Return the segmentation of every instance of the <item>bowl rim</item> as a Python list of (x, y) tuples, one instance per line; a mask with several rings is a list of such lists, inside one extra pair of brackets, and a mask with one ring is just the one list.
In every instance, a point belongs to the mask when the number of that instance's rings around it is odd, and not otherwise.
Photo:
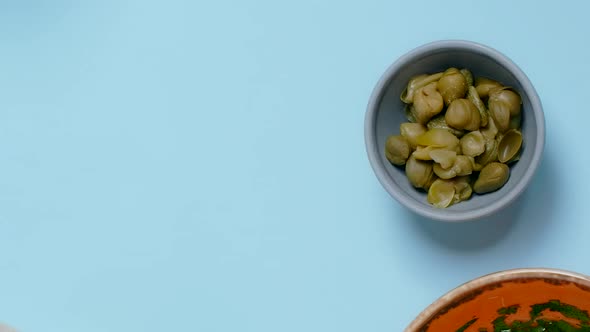
[(422, 311), (404, 330), (404, 332), (415, 332), (435, 314), (446, 307), (451, 302), (466, 295), (470, 292), (476, 289), (501, 282), (525, 278), (538, 278), (563, 280), (585, 285), (590, 286), (590, 276), (562, 269), (538, 267), (540, 268), (522, 268), (503, 270), (484, 275), (471, 280), (451, 290), (436, 300)]
[[(545, 145), (545, 121), (542, 104), (534, 87), (524, 72), (510, 59), (505, 55), (490, 47), (476, 42), (464, 40), (438, 40), (417, 47), (398, 58), (395, 62), (388, 67), (375, 86), (370, 97), (365, 115), (364, 130), (365, 146), (370, 164), (378, 180), (388, 193), (400, 203), (421, 216), (436, 220), (448, 222), (463, 222), (482, 218), (488, 216), (509, 205), (517, 199), (525, 190), (531, 181), (539, 166)], [(381, 159), (376, 138), (376, 118), (380, 103), (391, 80), (397, 71), (410, 63), (415, 59), (430, 53), (438, 52), (442, 49), (470, 51), (489, 57), (512, 73), (522, 86), (525, 94), (529, 97), (531, 104), (537, 130), (535, 149), (531, 161), (524, 174), (518, 181), (513, 189), (499, 199), (487, 206), (476, 210), (458, 211), (424, 209), (422, 205), (400, 191), (392, 181)]]

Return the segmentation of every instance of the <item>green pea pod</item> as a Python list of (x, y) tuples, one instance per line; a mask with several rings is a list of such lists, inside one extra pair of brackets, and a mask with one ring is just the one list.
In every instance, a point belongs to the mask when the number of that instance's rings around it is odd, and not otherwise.
[(438, 208), (445, 208), (451, 205), (455, 196), (456, 192), (455, 187), (453, 181), (438, 179), (433, 182), (428, 191), (427, 199), (429, 203)]
[(472, 74), (468, 69), (464, 68), (465, 69), (461, 69), (460, 72), (465, 78), (466, 82), (469, 87), (473, 86), (474, 82), (474, 79)]
[(468, 98), (476, 107), (480, 114), (480, 126), (483, 127), (487, 126), (488, 120), (488, 111), (483, 103), (480, 98), (475, 87), (473, 86), (469, 86), (468, 89), (468, 95), (467, 93)]
[(445, 105), (449, 105), (453, 100), (460, 98), (464, 98), (467, 91), (467, 82), (465, 78), (458, 69), (454, 68), (448, 68), (444, 73), (437, 83), (437, 88), (443, 98)]
[(440, 149), (435, 147), (429, 146), (418, 146), (414, 152), (412, 154), (413, 157), (418, 160), (427, 161), (431, 161), (432, 159), (431, 155), (430, 154), (433, 150)]
[(427, 131), (426, 127), (421, 124), (417, 123), (402, 123), (400, 126), (400, 134), (406, 139), (410, 146), (412, 150), (415, 150), (418, 144), (416, 138), (423, 134)]
[(463, 130), (463, 129), (471, 131), (478, 130), (480, 127), (481, 118), (479, 112), (476, 107), (472, 102), (467, 99), (460, 98), (452, 101), (447, 110), (445, 114), (445, 120), (448, 125), (456, 129)]
[(485, 145), (486, 141), (483, 135), (480, 131), (472, 131), (465, 135), (460, 139), (461, 150), (463, 154), (467, 156), (474, 157), (478, 156), (485, 152), (486, 148)]
[(491, 140), (495, 139), (497, 134), (498, 134), (498, 130), (492, 117), (491, 116), (488, 120), (488, 125), (483, 128), (480, 129), (480, 131), (486, 140)]
[(404, 109), (406, 118), (410, 123), (416, 123), (417, 121), (416, 117), (415, 116), (414, 105), (410, 104), (406, 104)]
[(472, 174), (473, 170), (473, 158), (462, 155), (457, 155), (455, 161), (452, 166), (448, 168), (443, 168), (442, 164), (434, 163), (433, 168), (435, 175), (442, 179), (451, 179), (457, 176), (466, 176)]
[(438, 114), (443, 110), (444, 103), (441, 94), (436, 89), (436, 83), (433, 82), (417, 90), (414, 95), (412, 112), (418, 123), (425, 124), (433, 117)]
[(497, 190), (503, 186), (508, 181), (510, 172), (508, 167), (504, 164), (496, 162), (492, 162), (484, 167), (481, 171), (473, 187), (474, 191), (479, 194), (483, 194)]
[(504, 132), (509, 129), (510, 123), (510, 111), (508, 107), (505, 103), (492, 103), (490, 100), (489, 107), (490, 113), (499, 132), (503, 133)]
[(486, 99), (489, 95), (489, 91), (494, 88), (501, 87), (501, 84), (498, 82), (484, 77), (480, 77), (475, 80), (475, 86), (479, 96), (482, 99)]
[(400, 135), (395, 136), (389, 136), (386, 142), (385, 149), (386, 158), (394, 165), (405, 165), (406, 161), (409, 157), (411, 150), (410, 146), (406, 139)]
[(473, 191), (470, 182), (470, 176), (463, 176), (461, 177), (457, 177), (452, 179), (455, 189), (455, 194), (451, 205), (467, 200), (471, 197)]
[(436, 129), (434, 128), (444, 129), (449, 131), (454, 135), (458, 137), (462, 137), (465, 133), (465, 131), (463, 130), (458, 130), (451, 127), (446, 123), (445, 116), (441, 114), (442, 115), (438, 115), (430, 120), (426, 125), (428, 129)]
[(502, 103), (506, 106), (510, 113), (510, 116), (513, 117), (520, 115), (521, 111), (522, 100), (518, 93), (513, 89), (509, 87), (500, 87), (496, 88), (490, 89), (489, 94), (489, 103), (492, 104)]
[(413, 77), (409, 82), (406, 88), (401, 94), (400, 98), (404, 103), (409, 104), (413, 102), (414, 95), (417, 90), (429, 84), (430, 83), (438, 81), (443, 74), (442, 72), (434, 74), (428, 75), (424, 74)]
[(486, 149), (483, 154), (480, 155), (474, 158), (476, 164), (481, 165), (479, 166), (484, 167), (489, 163), (497, 161), (498, 157), (498, 144), (496, 140), (495, 139), (491, 139), (486, 141)]
[(503, 135), (501, 139), (498, 144), (498, 161), (502, 163), (507, 163), (511, 161), (518, 156), (520, 150), (523, 142), (522, 135), (519, 131), (512, 129)]
[(450, 150), (454, 150), (458, 146), (460, 142), (458, 138), (448, 131), (444, 129), (431, 129), (417, 138), (416, 140), (419, 145), (426, 146), (431, 146), (437, 148), (447, 148)]
[(430, 152), (430, 156), (433, 161), (438, 164), (443, 168), (449, 168), (453, 166), (457, 158), (457, 153), (454, 151), (442, 149), (435, 149), (431, 151)]
[(400, 135), (406, 139), (410, 146), (412, 150), (415, 150), (418, 144), (416, 138), (423, 134), (427, 131), (426, 127), (418, 123), (411, 123), (407, 122), (400, 124)]
[(415, 188), (419, 188), (427, 190), (436, 178), (433, 172), (433, 166), (432, 162), (424, 161), (417, 160), (412, 154), (406, 162), (405, 169), (406, 175), (409, 181)]
[(464, 176), (451, 179), (438, 179), (433, 182), (428, 191), (427, 199), (429, 203), (438, 208), (445, 208), (462, 201), (468, 200), (471, 196), (473, 191), (470, 184), (469, 176)]

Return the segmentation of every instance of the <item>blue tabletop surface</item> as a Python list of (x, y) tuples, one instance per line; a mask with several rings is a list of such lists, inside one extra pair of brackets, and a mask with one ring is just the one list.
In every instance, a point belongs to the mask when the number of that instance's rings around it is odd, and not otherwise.
[[(25, 331), (62, 332), (126, 331), (280, 332), (321, 331), (400, 331), (427, 305), (453, 287), (482, 274), (515, 267), (555, 267), (589, 274), (590, 228), (588, 155), (589, 92), (588, 2), (486, 1), (289, 1), (146, 1), (6, 0), (0, 6), (0, 320)], [(468, 39), (491, 46), (508, 55), (528, 74), (544, 104), (547, 123), (547, 143), (543, 162), (528, 191), (510, 209), (486, 220), (463, 224), (446, 224), (417, 217), (396, 203), (377, 182), (364, 152), (363, 123), (367, 100), (379, 76), (397, 58), (416, 46), (439, 39)]]

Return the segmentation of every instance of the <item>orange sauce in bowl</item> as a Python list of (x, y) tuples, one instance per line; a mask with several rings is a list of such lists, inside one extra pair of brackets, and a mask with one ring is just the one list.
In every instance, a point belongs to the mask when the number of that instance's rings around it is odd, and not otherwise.
[[(501, 282), (480, 288), (449, 304), (422, 326), (418, 331), (429, 332), (455, 332), (466, 323), (477, 317), (476, 322), (468, 327), (464, 332), (478, 332), (480, 328), (485, 328), (489, 331), (494, 331), (492, 322), (500, 316), (498, 309), (518, 305), (518, 310), (514, 313), (506, 315), (506, 323), (510, 324), (516, 320), (527, 321), (531, 319), (530, 311), (533, 305), (544, 303), (554, 300), (588, 311), (590, 310), (590, 289), (568, 281), (558, 281), (553, 279), (525, 278)], [(544, 310), (541, 315), (546, 320), (563, 320), (575, 326), (580, 323), (578, 320), (566, 317), (560, 312)]]

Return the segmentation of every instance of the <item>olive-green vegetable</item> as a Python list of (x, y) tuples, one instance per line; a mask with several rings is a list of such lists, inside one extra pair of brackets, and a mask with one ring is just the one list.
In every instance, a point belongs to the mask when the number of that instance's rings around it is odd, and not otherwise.
[(467, 99), (461, 99), (455, 99), (449, 106), (446, 112), (445, 116), (445, 120), (448, 125), (456, 129), (478, 130), (480, 126), (480, 115), (477, 109), (473, 103)]
[(454, 151), (443, 149), (435, 149), (429, 152), (431, 160), (438, 164), (443, 168), (447, 169), (453, 166), (457, 158), (457, 153)]
[(505, 104), (509, 111), (511, 117), (519, 115), (521, 111), (521, 107), (522, 101), (519, 95), (512, 89), (508, 87), (498, 87), (489, 90), (489, 98), (488, 103), (491, 104), (501, 103)]
[(458, 155), (455, 161), (451, 167), (446, 169), (437, 163), (434, 164), (433, 169), (434, 173), (441, 179), (449, 179), (453, 178), (457, 176), (464, 176), (472, 174), (473, 170), (473, 163), (472, 158), (462, 155)]
[(488, 102), (489, 110), (490, 114), (493, 119), (496, 126), (499, 132), (505, 132), (509, 128), (510, 122), (510, 111), (508, 107), (505, 103), (494, 103)]
[(522, 143), (522, 135), (518, 130), (511, 129), (504, 134), (498, 144), (498, 161), (502, 163), (506, 163), (512, 160), (519, 153)]
[(441, 166), (435, 163), (433, 166), (433, 171), (435, 175), (441, 179), (451, 179), (457, 176), (457, 174), (456, 170), (452, 167), (451, 167), (447, 169), (442, 168)]
[(487, 126), (488, 120), (488, 112), (484, 104), (481, 100), (474, 86), (469, 86), (467, 95), (467, 99), (473, 103), (476, 107), (480, 115), (480, 126), (483, 127)]
[(473, 76), (471, 72), (468, 69), (464, 68), (460, 70), (460, 72), (465, 78), (467, 86), (473, 86), (474, 82)]
[(480, 129), (480, 131), (486, 140), (491, 140), (495, 139), (496, 135), (498, 134), (498, 130), (493, 119), (494, 118), (489, 118), (488, 123), (488, 125)]
[(417, 160), (412, 154), (406, 162), (405, 170), (407, 178), (414, 187), (423, 189), (427, 190), (436, 178), (433, 172), (433, 164), (432, 162)]
[(420, 88), (425, 86), (430, 83), (435, 82), (439, 80), (443, 73), (438, 73), (430, 75), (423, 74), (425, 75), (419, 75), (411, 79), (410, 80), (405, 90), (401, 94), (400, 98), (404, 103), (408, 104), (413, 102), (414, 94)]
[(445, 147), (453, 150), (459, 145), (459, 139), (448, 131), (444, 129), (431, 129), (417, 138), (417, 144), (424, 146), (429, 146), (441, 148)]
[(470, 176), (463, 176), (461, 177), (457, 177), (452, 180), (455, 190), (455, 194), (451, 205), (463, 201), (468, 200), (471, 196), (473, 191), (470, 182)]
[(442, 115), (438, 115), (430, 120), (426, 125), (428, 129), (435, 129), (435, 128), (448, 130), (449, 131), (454, 135), (458, 137), (464, 136), (465, 132), (464, 130), (459, 130), (451, 127), (446, 123), (445, 116), (441, 114)]
[(410, 123), (414, 123), (417, 122), (417, 121), (414, 114), (414, 109), (413, 111), (414, 105), (412, 104), (406, 104), (404, 110), (405, 108), (405, 112), (406, 118)]
[(426, 132), (427, 128), (423, 125), (418, 123), (402, 123), (400, 126), (400, 133), (406, 140), (409, 144), (412, 150), (416, 149), (417, 145), (418, 145), (417, 140), (418, 137)]
[(487, 78), (481, 77), (480, 77), (475, 80), (475, 86), (479, 96), (482, 100), (488, 98), (489, 93), (490, 89), (502, 86), (499, 82)]
[(472, 162), (473, 158), (466, 156), (462, 155), (458, 155), (457, 158), (453, 167), (456, 171), (456, 176), (464, 176), (472, 174)]
[[(494, 119), (497, 127), (500, 132), (504, 132), (510, 128), (511, 117), (516, 117), (520, 116), (521, 108), (521, 99), (519, 95), (510, 88), (502, 87), (497, 87), (489, 90), (488, 106), (490, 113)], [(517, 120), (517, 123), (521, 121)]]
[(440, 93), (436, 89), (437, 84), (433, 82), (417, 90), (415, 93), (413, 101), (413, 107), (412, 111), (417, 123), (425, 124), (433, 117), (442, 111), (444, 105), (442, 97)]
[(438, 208), (445, 208), (462, 201), (468, 200), (471, 196), (473, 191), (469, 182), (469, 176), (464, 176), (451, 179), (438, 179), (434, 181), (429, 189), (427, 199), (429, 203)]
[(492, 140), (487, 140), (485, 145), (486, 149), (483, 154), (479, 155), (480, 156), (475, 157), (475, 162), (483, 167), (492, 162), (493, 162), (497, 161), (498, 153), (498, 145), (496, 140), (494, 139), (490, 139)]
[(406, 178), (414, 188), (426, 190), (428, 202), (438, 208), (445, 208), (469, 199), (473, 192), (481, 194), (497, 190), (505, 184), (510, 176), (510, 170), (507, 165), (518, 160), (524, 143), (520, 129), (523, 121), (522, 100), (517, 91), (491, 79), (480, 77), (475, 78), (469, 69), (449, 68), (442, 73), (417, 75), (411, 79), (400, 97), (404, 104), (405, 114), (409, 122), (400, 124), (400, 134), (387, 137), (385, 144), (385, 156), (393, 165), (405, 165)]
[(438, 179), (433, 182), (428, 191), (427, 200), (429, 203), (438, 208), (445, 208), (451, 205), (456, 193), (454, 182), (447, 180)]
[(484, 167), (479, 174), (477, 179), (474, 184), (473, 189), (477, 194), (482, 194), (495, 191), (502, 187), (508, 181), (509, 175), (509, 167), (504, 164), (496, 162), (492, 162)]
[(467, 82), (464, 75), (456, 68), (448, 68), (443, 74), (440, 78), (437, 83), (437, 87), (444, 101), (445, 105), (449, 105), (453, 100), (464, 97), (467, 91)]
[(486, 141), (483, 135), (480, 131), (472, 131), (465, 135), (460, 139), (461, 150), (464, 155), (474, 157), (478, 156), (485, 152), (485, 145)]
[(430, 154), (433, 150), (442, 149), (437, 147), (429, 146), (418, 146), (414, 152), (413, 151), (412, 156), (419, 160), (428, 161), (432, 161), (432, 156), (431, 158)]
[[(428, 160), (426, 161), (434, 160), (432, 153), (435, 153), (435, 156), (439, 158), (445, 158), (441, 155), (442, 151), (446, 151), (450, 153), (454, 153), (457, 156), (460, 152), (460, 146), (452, 147), (446, 147), (424, 146), (417, 146), (416, 150), (412, 154), (416, 159), (421, 160)], [(449, 156), (451, 154), (446, 155)]]
[(404, 165), (409, 157), (411, 150), (410, 146), (405, 138), (400, 135), (395, 136), (389, 136), (386, 142), (385, 149), (386, 158), (394, 165)]

